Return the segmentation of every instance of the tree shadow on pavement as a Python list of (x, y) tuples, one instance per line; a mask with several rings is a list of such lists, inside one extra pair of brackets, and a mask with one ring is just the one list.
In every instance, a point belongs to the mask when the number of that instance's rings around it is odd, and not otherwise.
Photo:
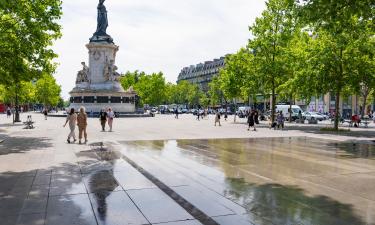
[[(11, 171), (0, 173), (0, 212), (1, 224), (26, 224), (46, 224), (50, 225), (59, 224), (79, 224), (83, 225), (96, 224), (94, 214), (89, 199), (87, 190), (82, 179), (79, 166), (75, 164), (65, 163), (60, 165), (47, 168), (20, 172), (13, 172)], [(43, 180), (47, 180), (48, 182), (42, 184), (38, 183)]]
[(13, 137), (6, 135), (5, 135), (1, 138), (5, 140), (0, 144), (0, 155), (4, 155), (18, 153), (24, 153), (33, 150), (39, 150), (52, 147), (51, 139), (47, 138), (25, 137)]

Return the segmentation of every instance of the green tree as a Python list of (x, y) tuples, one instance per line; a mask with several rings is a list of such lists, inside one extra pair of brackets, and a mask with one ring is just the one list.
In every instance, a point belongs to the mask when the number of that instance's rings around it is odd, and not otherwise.
[[(21, 81), (28, 82), (41, 76), (43, 72), (51, 74), (55, 68), (51, 60), (57, 56), (50, 47), (55, 39), (61, 36), (61, 28), (57, 21), (62, 16), (61, 0), (26, 1), (22, 0), (2, 0), (0, 3), (0, 84), (4, 84), (7, 89), (12, 88), (19, 90), (22, 88)], [(19, 121), (18, 108), (16, 106), (16, 121)], [(18, 105), (18, 92), (15, 93), (16, 105)]]
[(19, 86), (23, 88), (17, 89), (16, 90), (15, 86), (11, 86), (5, 87), (7, 86), (0, 85), (0, 98), (2, 102), (4, 102), (8, 104), (16, 104), (16, 95), (17, 97), (18, 103), (23, 104), (35, 103), (35, 85), (31, 82), (21, 81)]
[(339, 104), (341, 96), (345, 90), (352, 89), (356, 84), (353, 78), (356, 71), (351, 65), (353, 62), (353, 57), (351, 49), (355, 46), (355, 40), (359, 39), (361, 33), (366, 24), (370, 24), (370, 30), (374, 31), (374, 10), (375, 6), (374, 2), (370, 0), (354, 1), (339, 0), (335, 1), (317, 0), (304, 0), (300, 6), (301, 12), (307, 27), (311, 28), (312, 39), (311, 46), (308, 47), (310, 75), (311, 81), (315, 83), (318, 87), (318, 92), (322, 94), (330, 92), (335, 94), (336, 106), (335, 104), (336, 115), (334, 127), (338, 131), (340, 106)]
[(352, 63), (350, 64), (353, 68), (355, 78), (354, 79), (354, 93), (358, 94), (363, 98), (361, 116), (365, 116), (369, 96), (375, 91), (375, 38), (374, 33), (370, 31), (367, 26), (361, 33), (361, 37), (354, 41), (353, 47), (350, 51), (353, 59)]
[(296, 6), (293, 0), (271, 0), (266, 3), (267, 9), (263, 12), (261, 17), (256, 19), (256, 21), (254, 25), (249, 28), (254, 38), (249, 41), (248, 48), (254, 50), (254, 59), (252, 60), (255, 70), (254, 74), (258, 84), (261, 84), (261, 89), (265, 92), (271, 93), (272, 104), (271, 107), (271, 113), (272, 123), (275, 119), (276, 90), (288, 79), (288, 72), (285, 65), (288, 63), (287, 52), (286, 50), (290, 42), (293, 38), (295, 26), (295, 12)]
[(60, 96), (61, 91), (61, 87), (57, 84), (55, 78), (51, 75), (45, 74), (37, 81), (35, 86), (36, 88), (36, 98), (38, 102), (44, 104), (44, 106), (49, 107), (53, 107), (58, 105), (60, 101), (61, 97)]
[(153, 105), (158, 105), (164, 103), (167, 99), (167, 95), (166, 90), (167, 92), (166, 82), (163, 73), (153, 73), (149, 75), (143, 72), (136, 71), (134, 72), (127, 72), (121, 79), (121, 84), (124, 89), (128, 89), (129, 87), (133, 87), (137, 94), (140, 98), (142, 105), (146, 104)]
[(208, 93), (209, 97), (209, 100), (212, 106), (214, 106), (218, 104), (222, 104), (223, 98), (226, 103), (227, 103), (227, 101), (225, 97), (221, 88), (221, 79), (220, 73), (217, 77), (216, 75), (209, 84), (209, 89)]

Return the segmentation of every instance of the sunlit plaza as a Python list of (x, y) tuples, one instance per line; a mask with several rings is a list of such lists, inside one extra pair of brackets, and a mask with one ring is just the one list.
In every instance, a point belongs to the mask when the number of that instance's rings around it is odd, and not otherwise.
[[(11, 120), (0, 128), (1, 133), (0, 176), (0, 208), (1, 224), (140, 224), (181, 224), (185, 225), (208, 224), (238, 225), (247, 224), (373, 224), (375, 220), (374, 208), (375, 168), (374, 160), (375, 150), (373, 142), (374, 128), (360, 128), (351, 133), (335, 134), (324, 134), (318, 128), (289, 125), (283, 130), (271, 130), (262, 122), (256, 131), (248, 131), (244, 120), (238, 119), (235, 124), (232, 117), (215, 128), (213, 117), (197, 121), (193, 115), (182, 115), (178, 120), (172, 115), (158, 115), (154, 118), (137, 118), (115, 119), (113, 132), (101, 132), (99, 119), (93, 118), (88, 120), (89, 140), (88, 145), (68, 144), (64, 142), (68, 131), (62, 127), (65, 118), (45, 118), (40, 114), (32, 114), (36, 127), (32, 130), (24, 130), (22, 125), (12, 126)], [(1, 120), (8, 120), (2, 115)]]
[(348, 1), (296, 0), (157, 0), (0, 0), (0, 225), (375, 225), (375, 0)]

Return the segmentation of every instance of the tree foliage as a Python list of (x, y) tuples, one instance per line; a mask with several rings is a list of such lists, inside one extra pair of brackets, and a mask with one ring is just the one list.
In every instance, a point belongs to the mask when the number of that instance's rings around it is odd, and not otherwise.
[(35, 87), (36, 92), (35, 95), (37, 101), (47, 106), (53, 107), (58, 105), (61, 101), (60, 92), (61, 94), (61, 88), (56, 82), (55, 78), (51, 75), (45, 74), (36, 82)]
[(263, 90), (271, 94), (272, 103), (271, 108), (271, 115), (272, 121), (274, 121), (276, 98), (276, 91), (282, 84), (288, 80), (288, 71), (287, 67), (288, 63), (287, 50), (290, 42), (293, 38), (296, 26), (296, 19), (294, 14), (295, 10), (295, 5), (293, 0), (270, 0), (267, 4), (267, 9), (262, 13), (262, 17), (256, 19), (255, 24), (249, 28), (254, 37), (253, 39), (249, 41), (248, 48), (254, 50), (254, 60), (253, 60), (256, 78), (262, 86)]
[(62, 12), (61, 7), (61, 0), (26, 1), (22, 0), (2, 0), (0, 3), (0, 84), (7, 86), (11, 86), (22, 81), (30, 81), (41, 76), (42, 72), (51, 73), (55, 70), (51, 60), (57, 56), (50, 47), (53, 41), (61, 36), (60, 30), (61, 28), (57, 21), (61, 16)]

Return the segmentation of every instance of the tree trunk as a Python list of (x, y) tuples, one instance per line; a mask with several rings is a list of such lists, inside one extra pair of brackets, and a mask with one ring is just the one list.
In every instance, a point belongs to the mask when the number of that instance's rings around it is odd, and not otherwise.
[(336, 93), (335, 102), (336, 100), (335, 105), (335, 111), (336, 109), (335, 115), (334, 128), (337, 132), (338, 131), (339, 123), (340, 115), (339, 110), (340, 112), (340, 93), (338, 90)]
[(366, 112), (367, 108), (366, 105), (367, 107), (367, 102), (368, 94), (367, 93), (363, 95), (363, 100), (364, 98), (363, 105), (361, 115), (362, 119), (363, 118)]
[(275, 113), (276, 107), (275, 108), (276, 103), (275, 105), (276, 98), (275, 93), (275, 89), (273, 86), (272, 91), (272, 98), (271, 113), (271, 119), (272, 125), (275, 121)]
[(16, 91), (15, 102), (15, 117), (14, 122), (21, 122), (20, 119), (19, 110), (19, 106), (18, 95)]
[(237, 103), (235, 99), (234, 98), (235, 108), (234, 119), (234, 123), (236, 123), (237, 111)]
[(290, 101), (289, 110), (289, 123), (292, 123), (292, 95), (289, 100)]

